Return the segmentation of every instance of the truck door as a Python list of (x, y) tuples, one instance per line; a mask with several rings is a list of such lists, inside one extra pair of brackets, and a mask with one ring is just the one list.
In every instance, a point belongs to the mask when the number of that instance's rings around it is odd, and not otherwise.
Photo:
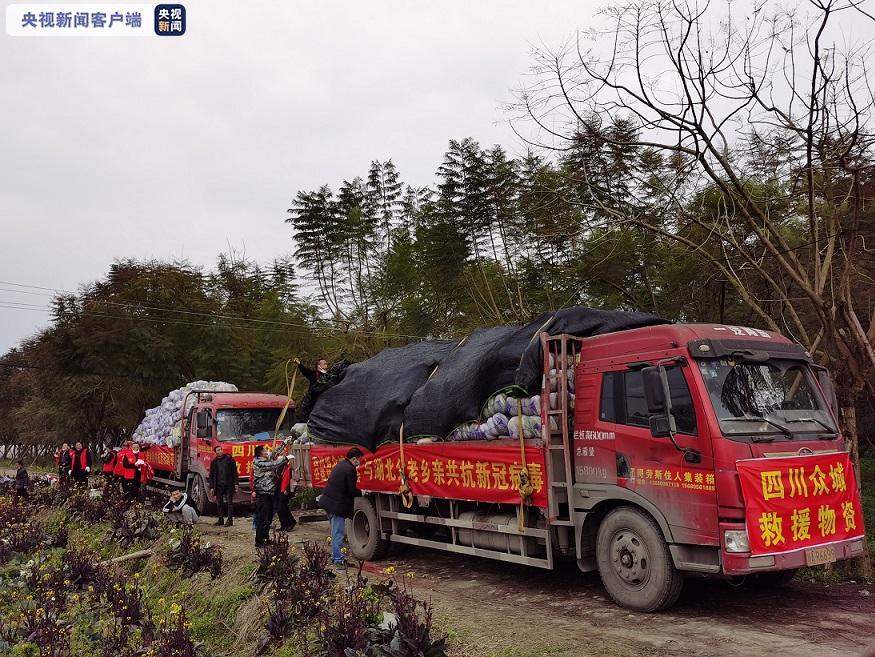
[(598, 417), (600, 426), (614, 433), (617, 458), (617, 484), (634, 491), (655, 505), (662, 512), (671, 528), (675, 543), (718, 544), (714, 463), (702, 402), (690, 392), (697, 389), (693, 384), (689, 367), (678, 364), (670, 367), (667, 371), (677, 429), (675, 441), (681, 449), (695, 450), (699, 455), (692, 459), (677, 449), (667, 437), (654, 437), (651, 432), (641, 369), (627, 369), (603, 373)]
[(213, 410), (208, 407), (198, 407), (193, 418), (191, 436), (192, 450), (191, 448), (192, 466), (196, 460), (203, 468), (204, 472), (209, 472), (210, 465), (214, 457), (214, 431)]

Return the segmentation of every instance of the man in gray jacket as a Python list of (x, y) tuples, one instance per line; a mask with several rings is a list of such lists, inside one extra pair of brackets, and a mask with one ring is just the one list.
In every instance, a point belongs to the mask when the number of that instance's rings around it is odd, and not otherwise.
[(255, 495), (257, 522), (255, 538), (255, 544), (258, 548), (269, 541), (269, 534), (274, 512), (274, 499), (277, 488), (277, 470), (294, 457), (285, 454), (285, 446), (268, 456), (265, 455), (266, 450), (265, 446), (261, 445), (255, 448), (252, 472), (253, 491)]

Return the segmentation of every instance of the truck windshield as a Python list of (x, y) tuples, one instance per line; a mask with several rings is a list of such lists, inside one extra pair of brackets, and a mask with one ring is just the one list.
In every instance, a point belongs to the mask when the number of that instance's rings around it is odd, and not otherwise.
[[(217, 411), (216, 420), (216, 433), (218, 441), (229, 442), (240, 442), (244, 441), (273, 439), (277, 423), (282, 409), (278, 408), (258, 408), (256, 409), (225, 409)], [(289, 411), (280, 428), (281, 432), (290, 430), (293, 412)]]
[(791, 438), (794, 434), (836, 432), (833, 420), (807, 365), (798, 361), (776, 359), (762, 363), (736, 362), (730, 359), (709, 359), (698, 361), (699, 370), (703, 378), (724, 435), (743, 434), (775, 434)]

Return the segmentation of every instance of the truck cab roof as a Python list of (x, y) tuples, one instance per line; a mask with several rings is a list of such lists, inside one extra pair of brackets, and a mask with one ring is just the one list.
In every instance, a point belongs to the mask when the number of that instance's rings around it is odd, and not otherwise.
[(592, 365), (594, 361), (609, 362), (625, 362), (630, 357), (639, 358), (675, 355), (680, 348), (694, 358), (717, 358), (737, 351), (758, 350), (768, 352), (769, 356), (811, 360), (805, 349), (777, 332), (731, 325), (690, 323), (692, 324), (665, 324), (632, 329), (590, 337), (583, 340), (583, 361)]
[[(211, 392), (200, 394), (199, 404), (208, 404), (217, 409), (232, 408), (280, 408), (286, 405), (288, 398), (284, 395), (250, 392)], [(292, 401), (289, 408), (294, 408), (294, 401)]]

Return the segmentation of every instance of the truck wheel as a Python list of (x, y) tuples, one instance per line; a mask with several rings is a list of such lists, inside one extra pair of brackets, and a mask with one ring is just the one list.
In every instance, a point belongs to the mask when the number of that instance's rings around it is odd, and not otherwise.
[(666, 542), (658, 525), (650, 516), (639, 510), (631, 507), (620, 507), (608, 513), (601, 523), (597, 535), (597, 560), (600, 577), (611, 598), (622, 607), (644, 612), (651, 612), (665, 609), (673, 605), (679, 596), (684, 582), (683, 577), (675, 568)]
[(390, 541), (383, 538), (379, 531), (380, 524), (376, 510), (372, 501), (364, 497), (355, 497), (353, 516), (346, 521), (347, 536), (351, 552), (357, 559), (370, 561), (383, 559), (388, 553), (390, 546)]
[(215, 513), (216, 509), (215, 505), (209, 501), (207, 489), (203, 477), (199, 475), (194, 475), (189, 483), (189, 493), (197, 508), (198, 515), (209, 515)]

